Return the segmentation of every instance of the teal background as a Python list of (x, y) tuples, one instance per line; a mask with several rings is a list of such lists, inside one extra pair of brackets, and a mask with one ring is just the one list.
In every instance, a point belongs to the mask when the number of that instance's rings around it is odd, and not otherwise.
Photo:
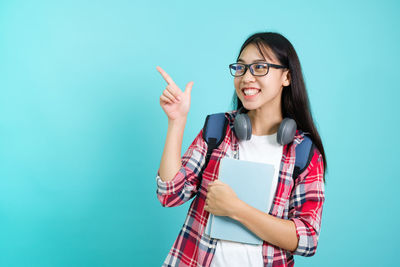
[(177, 208), (162, 208), (156, 197), (155, 177), (160, 161), (167, 129), (167, 119), (159, 105), (159, 97), (166, 84), (154, 67), (161, 65), (182, 89), (193, 79), (192, 102), (182, 148), (184, 152), (200, 129), (207, 114), (230, 110), (233, 91), (233, 80), (229, 75), (227, 65), (235, 60), (241, 44), (251, 33), (268, 30), (280, 32), (292, 42), (301, 60), (314, 118), (325, 146), (328, 165), (325, 202), (319, 243), (316, 255), (310, 258), (295, 256), (296, 266), (382, 266), (393, 265), (399, 237), (398, 165), (399, 99), (398, 69), (400, 32), (399, 3), (395, 1), (283, 1), (121, 1), (3, 1), (0, 7), (0, 266), (160, 266), (173, 243), (184, 221), (189, 203)]

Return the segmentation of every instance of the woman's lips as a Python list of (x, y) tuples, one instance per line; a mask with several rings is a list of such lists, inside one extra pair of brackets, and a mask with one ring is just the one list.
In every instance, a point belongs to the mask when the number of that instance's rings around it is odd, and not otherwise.
[[(245, 87), (247, 88), (243, 88), (242, 91), (243, 94), (245, 99), (248, 100), (249, 100), (253, 99), (257, 97), (261, 91), (259, 88), (249, 87)], [(253, 94), (256, 89), (258, 93), (250, 95), (246, 95), (245, 93), (246, 89), (247, 91), (250, 90), (254, 92), (252, 92)]]

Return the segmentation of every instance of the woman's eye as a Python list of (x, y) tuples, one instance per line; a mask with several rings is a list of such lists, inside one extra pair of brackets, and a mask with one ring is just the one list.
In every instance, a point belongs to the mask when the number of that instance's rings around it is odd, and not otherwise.
[(267, 67), (263, 64), (257, 64), (256, 67), (256, 69), (264, 69)]

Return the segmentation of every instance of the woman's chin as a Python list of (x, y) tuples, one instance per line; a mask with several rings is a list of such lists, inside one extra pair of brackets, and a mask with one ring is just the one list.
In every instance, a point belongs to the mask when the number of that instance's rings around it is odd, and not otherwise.
[(247, 110), (252, 110), (257, 108), (259, 106), (255, 103), (251, 103), (250, 101), (250, 103), (246, 101), (243, 102), (242, 100), (243, 107)]

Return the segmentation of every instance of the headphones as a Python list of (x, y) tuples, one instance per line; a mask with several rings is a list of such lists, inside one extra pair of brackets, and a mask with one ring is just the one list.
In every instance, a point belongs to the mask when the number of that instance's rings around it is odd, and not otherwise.
[[(234, 132), (236, 136), (239, 140), (250, 140), (252, 133), (252, 128), (250, 119), (248, 115), (244, 113), (244, 109), (242, 106), (238, 111), (238, 112), (235, 118), (234, 125)], [(297, 127), (295, 120), (288, 118), (284, 118), (280, 124), (277, 135), (277, 142), (282, 145), (285, 145), (293, 141), (294, 137)]]

